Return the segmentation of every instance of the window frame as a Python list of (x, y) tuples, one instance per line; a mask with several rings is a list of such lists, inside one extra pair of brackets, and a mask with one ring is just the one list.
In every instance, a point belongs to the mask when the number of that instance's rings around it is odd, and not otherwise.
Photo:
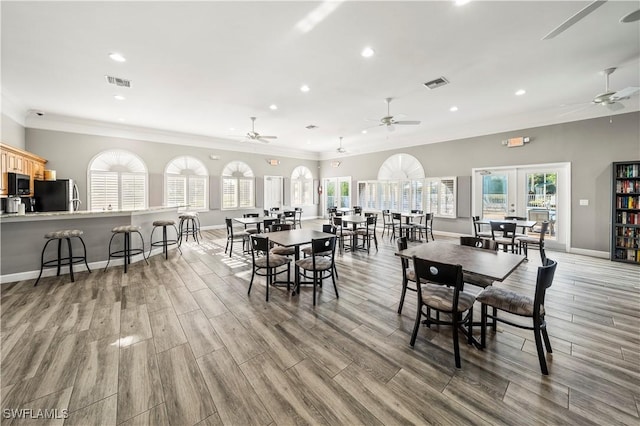
[[(291, 185), (290, 189), (291, 193), (291, 205), (295, 207), (313, 206), (313, 176), (311, 170), (305, 166), (298, 166), (293, 171), (291, 175)], [(299, 192), (295, 189), (297, 185), (299, 188)], [(297, 193), (300, 193), (299, 197), (295, 197)], [(297, 173), (299, 177), (293, 178)]]
[[(193, 156), (185, 155), (174, 158), (165, 165), (164, 178), (164, 188), (163, 195), (164, 205), (175, 207), (184, 207), (188, 206), (189, 209), (195, 211), (207, 211), (209, 208), (209, 189), (210, 181), (208, 171), (203, 163)], [(181, 203), (176, 204), (170, 203), (169, 182), (171, 178), (184, 180), (183, 186), (184, 190)], [(203, 202), (201, 206), (195, 206), (192, 200), (192, 190), (194, 186), (194, 182), (202, 180), (204, 185), (203, 192)], [(180, 173), (169, 171), (173, 168), (180, 170)], [(191, 168), (181, 167), (180, 161)], [(196, 173), (185, 173), (185, 171), (194, 171), (195, 169)], [(197, 170), (202, 170), (202, 173), (197, 173)]]
[[(256, 183), (253, 171), (247, 164), (241, 161), (236, 160), (230, 162), (224, 167), (221, 176), (220, 183), (221, 211), (255, 209), (256, 201)], [(234, 188), (234, 206), (225, 205), (225, 184), (231, 184)], [(241, 193), (241, 188), (243, 183), (247, 184), (250, 189), (250, 198), (249, 202), (242, 206)], [(229, 172), (232, 168), (236, 168), (233, 172)], [(238, 175), (242, 172), (242, 176)]]
[[(113, 210), (128, 211), (148, 209), (149, 197), (149, 186), (148, 169), (146, 163), (137, 155), (130, 151), (119, 149), (110, 149), (99, 152), (89, 162), (87, 169), (87, 210), (92, 211), (109, 210), (110, 205)], [(95, 202), (92, 187), (95, 179), (93, 175), (115, 175), (117, 184), (117, 205), (114, 206), (110, 203), (100, 209), (95, 207)], [(143, 199), (142, 205), (131, 207), (123, 207), (123, 199), (125, 192), (123, 189), (123, 176), (143, 177), (141, 194)], [(109, 156), (113, 157), (122, 156), (126, 159), (125, 164), (131, 164), (132, 162), (139, 167), (138, 171), (125, 169), (126, 165), (120, 164), (109, 164)], [(102, 162), (107, 166), (102, 168), (95, 168), (97, 162)]]

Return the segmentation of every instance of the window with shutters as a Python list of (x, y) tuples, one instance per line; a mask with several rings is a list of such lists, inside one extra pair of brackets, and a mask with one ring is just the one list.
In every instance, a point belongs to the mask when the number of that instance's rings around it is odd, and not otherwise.
[(234, 161), (227, 164), (223, 170), (222, 175), (222, 209), (230, 209), (251, 208), (255, 208), (255, 181), (253, 172), (249, 166), (245, 163), (240, 161)]
[(291, 190), (292, 198), (291, 202), (293, 206), (308, 206), (313, 204), (313, 179), (311, 171), (306, 166), (299, 166), (293, 170), (291, 177)]
[(148, 198), (147, 194), (148, 180), (147, 168), (142, 160), (134, 154), (123, 150), (109, 150), (99, 154), (90, 161), (88, 172), (88, 183), (89, 193), (88, 198), (88, 210), (128, 210), (143, 209), (148, 207)]
[(176, 158), (169, 162), (165, 170), (165, 204), (169, 206), (188, 206), (190, 210), (206, 210), (208, 207), (208, 171), (202, 162), (194, 157), (186, 156), (182, 156)]

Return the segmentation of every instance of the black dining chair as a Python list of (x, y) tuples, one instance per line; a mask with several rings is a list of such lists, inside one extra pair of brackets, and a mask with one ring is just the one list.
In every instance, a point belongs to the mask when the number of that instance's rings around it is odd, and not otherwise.
[[(245, 228), (245, 232), (249, 233), (250, 234), (254, 234), (259, 233), (259, 230), (257, 226), (249, 227), (250, 228), (246, 227), (249, 225), (245, 224), (244, 226)], [(245, 218), (255, 218), (259, 217), (259, 213), (246, 213), (242, 215)]]
[[(371, 240), (373, 240), (375, 245), (376, 251), (378, 251), (378, 245), (376, 233), (377, 216), (367, 216), (366, 219), (365, 227), (358, 228), (355, 232), (355, 238), (362, 237), (363, 241), (363, 247), (366, 248), (367, 252), (370, 253)], [(357, 241), (356, 244), (357, 247)]]
[(519, 244), (519, 253), (524, 252), (525, 259), (528, 259), (528, 247), (537, 247), (539, 250), (542, 262), (544, 263), (546, 256), (544, 247), (545, 243), (544, 239), (547, 232), (549, 228), (549, 223), (550, 222), (546, 221), (541, 224), (539, 237), (537, 238), (526, 236), (528, 237), (516, 237)]
[[(498, 250), (498, 244), (496, 241), (486, 238), (481, 238), (466, 236), (460, 236), (460, 245), (475, 247), (481, 249), (496, 251)], [(464, 283), (470, 284), (478, 287), (485, 288), (493, 284), (494, 281), (484, 276), (472, 273), (463, 272), (463, 279)]]
[[(552, 353), (551, 343), (547, 331), (547, 325), (545, 319), (545, 310), (544, 306), (546, 291), (552, 284), (557, 265), (556, 261), (546, 258), (542, 266), (538, 268), (535, 290), (532, 297), (494, 286), (488, 287), (477, 296), (477, 300), (481, 303), (481, 346), (486, 347), (486, 338), (487, 318), (493, 318), (493, 330), (496, 331), (496, 320), (515, 327), (533, 331), (541, 372), (545, 375), (549, 374), (543, 346), (543, 340), (547, 353)], [(531, 319), (531, 324), (524, 324), (515, 320), (498, 317), (498, 310), (522, 317)], [(488, 314), (488, 307), (492, 307), (492, 314)]]
[[(337, 237), (333, 236), (327, 238), (313, 239), (311, 243), (311, 256), (296, 261), (296, 265), (300, 268), (300, 274), (305, 278), (308, 272), (312, 272), (313, 288), (313, 306), (316, 306), (316, 297), (317, 287), (322, 287), (322, 283), (325, 278), (331, 277), (337, 299), (339, 296), (334, 274), (335, 266), (335, 249)], [(331, 253), (329, 256), (326, 255), (327, 251)]]
[(234, 241), (242, 241), (243, 247), (243, 253), (246, 253), (247, 251), (246, 247), (250, 234), (243, 230), (241, 231), (235, 231), (233, 227), (232, 218), (225, 218), (226, 227), (227, 233), (227, 237), (225, 249), (226, 254), (228, 249), (229, 253), (229, 257), (232, 257), (233, 245)]
[[(397, 313), (401, 315), (407, 290), (415, 292), (417, 291), (416, 282), (416, 278), (415, 271), (411, 268), (409, 263), (409, 259), (404, 257), (400, 257), (401, 262), (402, 274), (402, 291)], [(407, 237), (401, 237), (396, 240), (398, 252), (404, 250), (408, 248)], [(409, 285), (411, 282), (413, 285)]]
[[(285, 256), (281, 256), (270, 252), (270, 245), (269, 238), (256, 235), (251, 235), (252, 271), (252, 275), (247, 295), (250, 295), (253, 282), (255, 276), (265, 276), (266, 284), (266, 301), (269, 302), (269, 288), (274, 284), (276, 276), (281, 273), (287, 272), (287, 291), (290, 291), (290, 266), (291, 260)], [(279, 271), (276, 269), (285, 265), (288, 267)]]
[(490, 221), (491, 228), (492, 240), (496, 241), (499, 245), (503, 247), (503, 251), (507, 252), (508, 247), (511, 247), (511, 252), (515, 254), (517, 245), (515, 240), (516, 236), (516, 222)]
[[(276, 245), (270, 250), (271, 253), (283, 256), (291, 256), (295, 255), (295, 247), (288, 247)], [(275, 223), (270, 225), (269, 231), (271, 232), (288, 231), (292, 229), (291, 223)]]
[(474, 233), (475, 237), (480, 238), (492, 238), (492, 236), (491, 232), (486, 231), (482, 231), (482, 224), (479, 223), (481, 219), (480, 220), (480, 216), (474, 216), (472, 217), (474, 228)]
[[(416, 277), (418, 301), (416, 318), (409, 346), (414, 347), (423, 314), (426, 318), (424, 323), (429, 328), (431, 324), (444, 325), (451, 325), (453, 336), (454, 355), (456, 368), (461, 368), (461, 364), (458, 337), (458, 329), (467, 325), (467, 333), (468, 343), (472, 344), (472, 331), (473, 305), (475, 301), (475, 296), (463, 290), (463, 274), (461, 265), (446, 264), (419, 258), (413, 256), (413, 264)], [(451, 319), (441, 319), (439, 314), (435, 319), (431, 315), (432, 310), (438, 313), (447, 313)]]

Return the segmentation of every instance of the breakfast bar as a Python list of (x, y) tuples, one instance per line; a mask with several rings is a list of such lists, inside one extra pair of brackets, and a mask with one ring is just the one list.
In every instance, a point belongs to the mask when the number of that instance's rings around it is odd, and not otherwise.
[[(117, 226), (130, 225), (139, 226), (147, 253), (149, 249), (149, 239), (153, 228), (152, 223), (157, 220), (177, 220), (178, 208), (160, 206), (137, 210), (120, 210), (30, 213), (25, 215), (5, 214), (0, 216), (0, 226), (2, 262), (0, 266), (0, 282), (5, 283), (20, 280), (36, 278), (39, 272), (41, 251), (45, 242), (44, 235), (49, 232), (64, 229), (77, 229), (83, 231), (83, 239), (86, 245), (88, 261), (91, 269), (105, 266), (108, 256), (108, 247), (113, 228)], [(55, 270), (45, 271), (45, 275), (55, 274)], [(82, 266), (78, 264), (78, 269), (82, 271)], [(122, 243), (114, 241), (114, 245)]]

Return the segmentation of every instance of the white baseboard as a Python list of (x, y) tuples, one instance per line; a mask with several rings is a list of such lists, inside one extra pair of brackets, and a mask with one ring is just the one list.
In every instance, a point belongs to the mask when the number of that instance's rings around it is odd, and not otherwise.
[[(28, 271), (4, 275), (0, 276), (0, 284), (4, 284), (19, 281), (35, 279), (37, 278), (40, 272), (39, 270), (34, 270), (32, 271)], [(107, 260), (88, 263), (89, 267), (92, 271), (104, 269), (107, 264)], [(56, 268), (47, 268), (43, 270), (42, 277), (56, 276)], [(74, 264), (74, 273), (87, 271), (87, 269), (84, 263)], [(124, 264), (124, 259), (120, 258), (110, 260), (109, 266), (119, 266)], [(143, 261), (143, 254), (133, 255), (131, 259), (131, 264)], [(152, 250), (150, 257), (162, 253), (162, 247), (159, 247)], [(67, 266), (61, 268), (60, 276), (69, 274), (69, 267)], [(169, 250), (177, 248), (175, 247), (169, 247)]]
[(570, 248), (568, 251), (569, 253), (583, 255), (600, 258), (604, 258), (606, 259), (610, 258), (610, 253), (606, 251), (601, 251), (586, 249), (574, 248)]

